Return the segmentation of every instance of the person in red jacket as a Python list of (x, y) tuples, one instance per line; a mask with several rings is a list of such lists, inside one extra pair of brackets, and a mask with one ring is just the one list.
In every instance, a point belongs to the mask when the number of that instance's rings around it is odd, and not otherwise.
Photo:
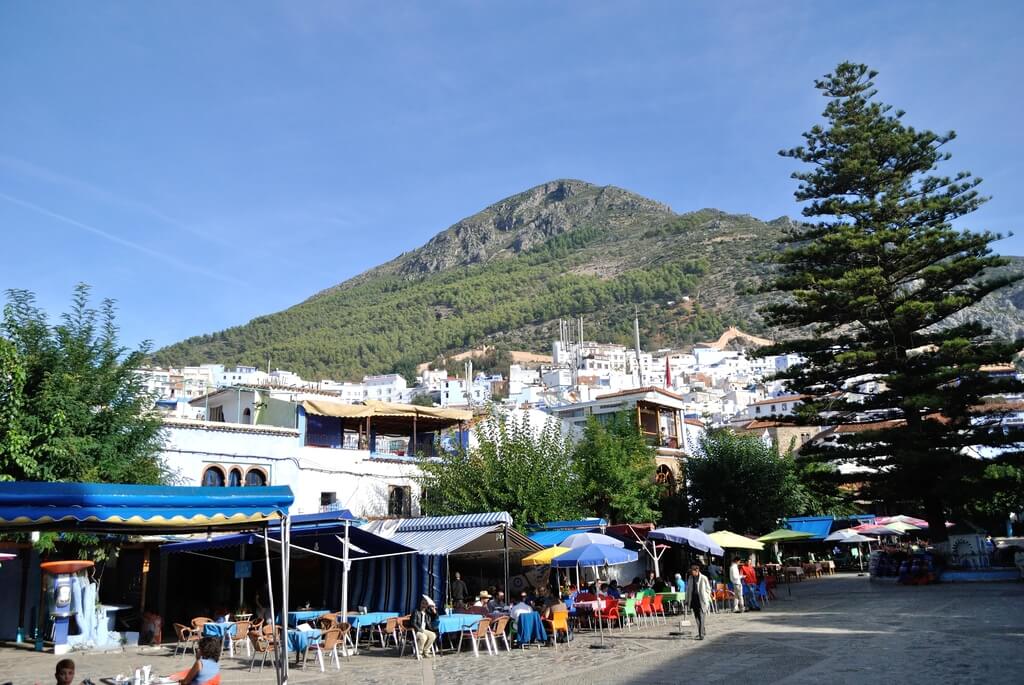
[(759, 611), (762, 609), (756, 599), (758, 582), (755, 569), (750, 565), (748, 561), (742, 560), (740, 567), (740, 571), (743, 578), (743, 590), (745, 602), (748, 610)]

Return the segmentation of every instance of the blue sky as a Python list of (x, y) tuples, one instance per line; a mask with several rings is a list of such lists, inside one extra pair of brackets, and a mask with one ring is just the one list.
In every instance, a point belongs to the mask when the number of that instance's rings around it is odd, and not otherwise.
[[(995, 198), (964, 225), (1006, 233), (1024, 224), (1019, 203), (1024, 136), (1021, 125), (1024, 3), (600, 2), (236, 2), (116, 3), (0, 2), (0, 286), (32, 289), (49, 312), (63, 311), (75, 282), (90, 282), (97, 296), (118, 299), (124, 341), (133, 344), (147, 337), (162, 345), (281, 309), (426, 241), (431, 235), (492, 202), (552, 178), (569, 177), (625, 187), (684, 211), (710, 207), (767, 218), (795, 214), (793, 163), (774, 154), (818, 120), (824, 101), (812, 88), (813, 79), (847, 58), (879, 69), (881, 98), (906, 110), (914, 125), (958, 132), (951, 170), (967, 168), (986, 179), (982, 189)], [(1023, 234), (997, 244), (1005, 254), (1024, 254)]]

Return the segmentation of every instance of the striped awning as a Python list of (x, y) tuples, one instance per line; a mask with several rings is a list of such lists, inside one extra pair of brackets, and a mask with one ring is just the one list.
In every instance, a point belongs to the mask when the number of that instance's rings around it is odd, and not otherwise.
[(503, 524), (511, 526), (513, 521), (511, 515), (506, 512), (489, 512), (483, 513), (450, 516), (385, 519), (370, 522), (363, 528), (385, 536), (389, 530), (391, 533), (421, 531), (437, 531), (467, 528), (491, 527)]
[[(544, 548), (511, 527), (511, 517), (504, 512), (485, 514), (374, 521), (362, 526), (363, 530), (369, 531), (387, 539), (414, 549), (425, 555), (445, 555), (457, 553), (483, 553), (504, 551), (506, 543), (502, 536), (507, 534), (507, 546), (511, 550), (531, 552), (538, 551)], [(475, 520), (478, 525), (468, 525)], [(445, 527), (439, 527), (444, 523), (450, 524)]]
[(205, 531), (212, 528), (223, 530), (249, 528), (278, 518), (289, 509), (295, 498), (288, 486), (228, 488), (180, 487), (81, 483), (0, 482), (0, 530), (72, 530), (86, 532), (141, 533), (153, 534), (162, 531), (181, 533)]

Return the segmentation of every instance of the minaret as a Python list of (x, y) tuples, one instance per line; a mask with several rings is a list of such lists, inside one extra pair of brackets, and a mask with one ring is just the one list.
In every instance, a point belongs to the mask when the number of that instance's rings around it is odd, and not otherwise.
[(638, 386), (643, 387), (643, 380), (641, 362), (640, 337), (639, 331), (638, 308), (635, 304), (634, 332), (635, 340), (635, 351), (637, 370)]

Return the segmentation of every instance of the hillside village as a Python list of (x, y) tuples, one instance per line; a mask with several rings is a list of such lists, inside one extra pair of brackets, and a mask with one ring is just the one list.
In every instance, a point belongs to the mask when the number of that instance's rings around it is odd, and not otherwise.
[[(507, 375), (473, 372), (473, 355), (462, 355), (460, 369), (433, 369), (424, 364), (414, 385), (398, 374), (368, 375), (359, 382), (304, 379), (289, 371), (206, 364), (178, 369), (146, 368), (140, 374), (163, 414), (167, 435), (164, 459), (182, 482), (212, 486), (252, 485), (291, 482), (300, 511), (327, 510), (338, 502), (363, 516), (418, 514), (418, 472), (413, 455), (433, 452), (437, 445), (473, 444), (473, 421), (493, 408), (537, 427), (554, 420), (565, 435), (579, 436), (589, 417), (634, 410), (641, 433), (656, 450), (657, 480), (673, 489), (685, 476), (685, 460), (695, 453), (702, 433), (710, 427), (728, 426), (738, 432), (754, 434), (783, 454), (829, 431), (829, 427), (790, 426), (778, 419), (791, 414), (801, 399), (772, 377), (800, 360), (794, 354), (754, 356), (749, 351), (772, 342), (730, 327), (716, 340), (695, 345), (685, 350), (646, 350), (582, 339), (580, 321), (561, 321), (559, 339), (552, 342), (552, 356), (528, 355), (528, 363), (510, 363)], [(324, 449), (345, 450), (343, 461)]]

